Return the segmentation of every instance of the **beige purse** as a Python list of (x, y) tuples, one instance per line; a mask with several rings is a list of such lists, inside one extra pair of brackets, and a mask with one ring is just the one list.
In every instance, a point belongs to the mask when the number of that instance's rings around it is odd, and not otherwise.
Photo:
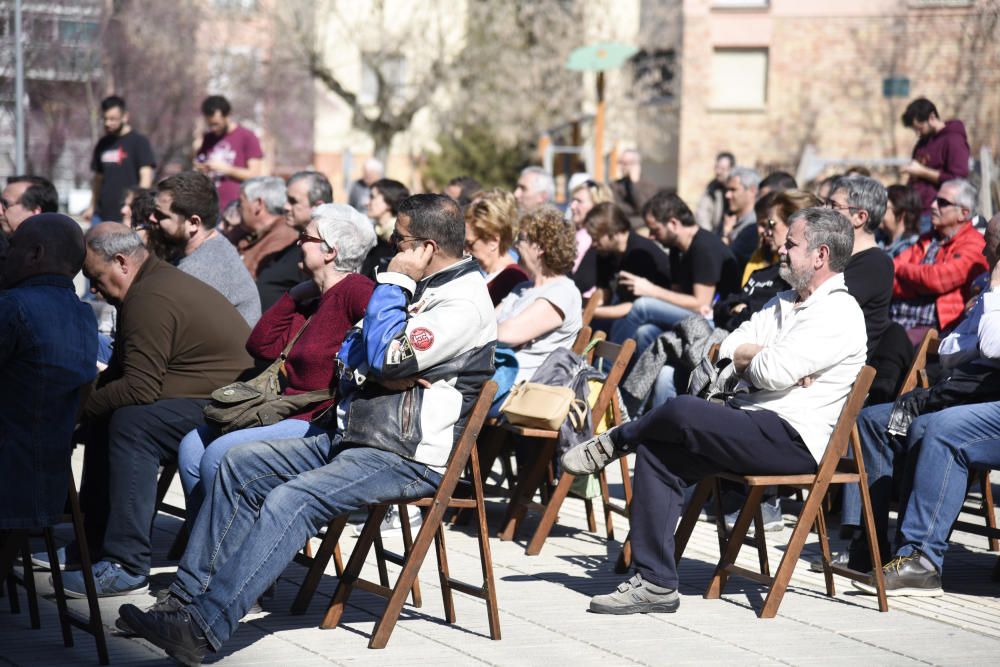
[(520, 382), (512, 388), (500, 408), (500, 412), (510, 424), (531, 428), (551, 430), (559, 430), (568, 415), (573, 415), (579, 424), (585, 418), (586, 406), (584, 402), (576, 398), (575, 392), (567, 387), (560, 387), (530, 382)]

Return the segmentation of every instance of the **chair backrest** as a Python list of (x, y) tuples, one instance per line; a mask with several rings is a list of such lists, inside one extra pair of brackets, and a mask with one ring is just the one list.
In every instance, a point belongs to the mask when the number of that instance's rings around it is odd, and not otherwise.
[(586, 347), (591, 341), (593, 333), (592, 328), (588, 326), (583, 326), (580, 330), (571, 349), (576, 354), (583, 354)]
[(596, 367), (600, 366), (608, 374), (592, 408), (592, 415), (603, 415), (611, 404), (618, 386), (635, 351), (636, 344), (633, 339), (628, 339), (623, 343), (619, 345), (602, 340), (597, 343), (592, 351), (592, 356), (589, 360), (591, 364)]
[(589, 298), (584, 308), (582, 315), (582, 323), (584, 327), (588, 327), (593, 319), (596, 310), (603, 300), (603, 296), (599, 290), (595, 290), (593, 294)]
[(899, 395), (905, 394), (918, 386), (927, 386), (927, 378), (925, 369), (928, 362), (928, 357), (936, 356), (940, 340), (938, 332), (934, 329), (928, 329), (917, 348), (910, 368), (899, 390)]
[(876, 372), (872, 366), (865, 365), (859, 373), (846, 400), (819, 465), (817, 476), (822, 482), (825, 475), (825, 481), (829, 480), (842, 458), (846, 455), (850, 436), (854, 429), (858, 414), (863, 406)]
[(444, 476), (438, 490), (435, 494), (435, 498), (450, 498), (469, 460), (471, 452), (479, 437), (481, 429), (485, 421), (497, 389), (497, 383), (491, 380), (484, 384), (469, 416), (460, 438), (449, 457)]

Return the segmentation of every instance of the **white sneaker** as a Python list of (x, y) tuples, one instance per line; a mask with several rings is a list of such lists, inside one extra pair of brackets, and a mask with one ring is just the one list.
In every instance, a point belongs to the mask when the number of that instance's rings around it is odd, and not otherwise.
[[(380, 533), (383, 538), (390, 537), (402, 537), (402, 523), (397, 506), (393, 505), (388, 510), (381, 524)], [(419, 510), (413, 509), (408, 511), (411, 530), (411, 534), (414, 538), (422, 523), (422, 515)], [(353, 533), (355, 537), (359, 537), (363, 531), (365, 523), (364, 522), (353, 525)]]

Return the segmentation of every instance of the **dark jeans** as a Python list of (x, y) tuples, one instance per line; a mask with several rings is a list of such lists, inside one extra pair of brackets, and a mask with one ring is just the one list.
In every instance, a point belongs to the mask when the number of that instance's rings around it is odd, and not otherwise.
[(653, 409), (640, 418), (619, 427), (623, 442), (636, 446), (633, 501), (631, 512), (631, 536), (634, 562), (639, 573), (647, 580), (658, 586), (676, 588), (678, 584), (677, 565), (674, 560), (674, 534), (681, 511), (685, 487), (719, 472), (746, 474), (795, 474), (815, 472), (817, 464), (796, 431), (773, 412), (741, 410), (708, 402), (692, 396), (679, 396)]
[(263, 441), (232, 448), (223, 456), (214, 484), (206, 490), (206, 499), (191, 532), (189, 542), (170, 591), (189, 604), (187, 608), (216, 651), (230, 636), (250, 607), (283, 571), (303, 544), (333, 517), (381, 501), (419, 498), (433, 493), (443, 477), (433, 469), (390, 452), (362, 446), (348, 447), (336, 444), (326, 433), (302, 438)]
[(179, 442), (186, 433), (204, 424), (203, 409), (207, 399), (162, 399), (148, 405), (127, 406), (116, 410), (108, 421), (92, 429), (86, 440), (82, 483), (80, 496), (88, 544), (104, 558), (120, 564), (133, 574), (148, 575), (151, 563), (151, 547), (150, 534), (156, 509), (155, 502), (159, 465), (168, 462), (176, 462)]

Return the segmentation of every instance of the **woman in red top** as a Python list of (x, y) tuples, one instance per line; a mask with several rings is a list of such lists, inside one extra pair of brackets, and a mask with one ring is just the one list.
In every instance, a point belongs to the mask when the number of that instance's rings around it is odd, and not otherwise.
[[(268, 362), (278, 358), (285, 347), (308, 320), (309, 324), (290, 350), (284, 368), (287, 378), (285, 393), (291, 395), (335, 387), (337, 380), (336, 356), (349, 329), (362, 319), (375, 283), (358, 273), (364, 259), (375, 243), (375, 234), (371, 224), (363, 215), (344, 204), (325, 204), (314, 209), (311, 221), (300, 234), (299, 242), (303, 255), (303, 267), (312, 279), (292, 288), (264, 313), (249, 337), (246, 348), (255, 358)], [(204, 498), (204, 483), (210, 484), (225, 452), (237, 445), (269, 439), (296, 438), (323, 432), (309, 421), (333, 403), (332, 399), (313, 405), (272, 426), (250, 428), (219, 435), (212, 427), (202, 426), (184, 436), (179, 447), (179, 469), (189, 517), (194, 518)]]

